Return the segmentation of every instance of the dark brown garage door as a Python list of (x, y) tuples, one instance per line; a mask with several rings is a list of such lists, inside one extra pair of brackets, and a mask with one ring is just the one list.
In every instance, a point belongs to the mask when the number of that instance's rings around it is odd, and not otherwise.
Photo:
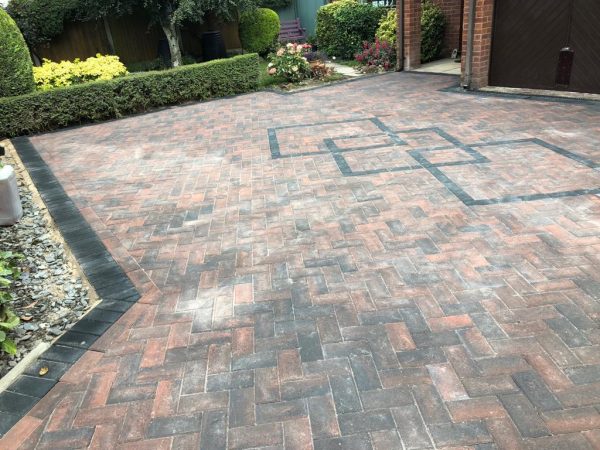
[[(543, 89), (558, 89), (582, 92), (600, 93), (600, 0), (496, 0), (490, 74), (490, 84), (498, 86), (519, 87)], [(557, 76), (561, 51), (568, 47), (572, 52), (572, 64), (570, 70), (562, 71), (562, 76)]]

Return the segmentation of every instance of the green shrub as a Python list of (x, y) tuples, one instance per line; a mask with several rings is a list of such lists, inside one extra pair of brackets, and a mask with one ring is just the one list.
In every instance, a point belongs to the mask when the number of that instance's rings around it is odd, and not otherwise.
[(108, 80), (129, 74), (125, 66), (120, 60), (118, 56), (110, 55), (103, 56), (97, 53), (96, 57), (90, 57), (83, 61), (76, 59), (72, 62), (70, 61), (53, 62), (45, 59), (42, 66), (33, 68), (35, 81), (38, 88), (44, 90), (84, 83), (97, 80)]
[(380, 20), (385, 13), (387, 9), (375, 7), (367, 3), (360, 3), (356, 0), (339, 0), (324, 6), (320, 8), (317, 14), (317, 34), (319, 49), (332, 56), (344, 59), (351, 59), (361, 48), (364, 41), (373, 41)]
[(193, 100), (203, 100), (237, 94), (253, 90), (258, 87), (259, 71), (259, 60), (257, 54), (248, 54), (227, 59), (219, 60), (157, 72), (138, 73), (106, 81), (98, 81), (45, 91), (41, 91), (16, 97), (0, 99), (0, 136), (12, 137), (29, 133), (52, 130), (66, 126), (121, 117), (130, 114), (146, 111), (152, 108), (180, 103)]
[(270, 9), (264, 8), (258, 8), (253, 10), (247, 11), (241, 14), (239, 26), (239, 31), (242, 48), (247, 51), (265, 55), (272, 49), (278, 38), (280, 30), (280, 19), (276, 12)]
[(21, 30), (26, 41), (32, 48), (49, 41), (62, 33), (66, 22), (74, 18), (79, 2), (78, 0), (11, 0), (8, 4), (7, 11), (15, 21)]
[(431, 61), (439, 58), (443, 47), (444, 34), (446, 23), (444, 15), (440, 7), (434, 4), (432, 0), (424, 0), (422, 4), (421, 29), (421, 59), (423, 63)]
[(385, 42), (391, 46), (395, 46), (397, 37), (397, 15), (395, 9), (390, 9), (386, 15), (382, 18), (379, 24), (378, 28), (376, 32), (376, 36), (381, 42)]
[(269, 58), (268, 73), (272, 76), (284, 79), (289, 82), (297, 82), (310, 77), (311, 72), (311, 68), (307, 60), (304, 55), (308, 49), (302, 44), (289, 43), (284, 46), (282, 46), (274, 53)]
[(0, 97), (15, 96), (30, 92), (34, 89), (34, 83), (31, 58), (26, 44), (21, 33), (13, 19), (0, 7)]
[(17, 349), (15, 343), (7, 335), (19, 325), (20, 321), (18, 317), (14, 312), (11, 307), (13, 300), (13, 294), (9, 291), (10, 287), (14, 281), (19, 279), (21, 274), (17, 265), (22, 256), (11, 252), (1, 251), (0, 254), (0, 347), (2, 351), (12, 355), (16, 353)]

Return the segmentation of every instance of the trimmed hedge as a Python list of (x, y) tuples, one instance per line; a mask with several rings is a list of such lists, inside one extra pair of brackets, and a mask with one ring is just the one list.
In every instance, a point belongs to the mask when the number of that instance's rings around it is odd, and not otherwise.
[(248, 54), (225, 59), (181, 67), (165, 71), (134, 74), (107, 81), (100, 81), (32, 93), (16, 97), (0, 98), (0, 137), (14, 137), (19, 135), (51, 130), (67, 126), (116, 118), (162, 106), (171, 105), (194, 100), (203, 100), (237, 94), (253, 90), (258, 87), (259, 71), (259, 60), (257, 54)]
[(361, 50), (364, 41), (372, 42), (382, 17), (387, 13), (387, 9), (373, 6), (368, 3), (360, 3), (356, 0), (339, 0), (321, 7), (317, 14), (317, 36), (319, 49), (332, 56), (344, 59), (352, 59), (356, 53)]
[(239, 34), (243, 50), (254, 52), (265, 55), (269, 52), (277, 41), (280, 30), (280, 19), (276, 12), (270, 9), (264, 8), (259, 8), (244, 12), (240, 15), (239, 29)]
[(15, 96), (31, 92), (35, 87), (33, 75), (32, 64), (28, 48), (20, 31), (13, 19), (0, 7), (0, 97), (7, 96)]

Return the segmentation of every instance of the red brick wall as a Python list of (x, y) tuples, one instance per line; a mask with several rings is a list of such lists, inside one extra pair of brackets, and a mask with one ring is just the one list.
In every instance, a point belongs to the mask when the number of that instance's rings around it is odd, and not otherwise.
[[(493, 24), (494, 0), (476, 0), (476, 10), (474, 28), (473, 50), (472, 71), (471, 87), (477, 89), (488, 85), (489, 77), (489, 70), (491, 50), (491, 44)], [(468, 0), (465, 0), (464, 23), (463, 30), (462, 74), (463, 83), (465, 80), (466, 51), (468, 31)]]
[(444, 51), (443, 56), (448, 56), (451, 54), (452, 50), (459, 47), (460, 35), (460, 31), (462, 11), (461, 6), (462, 0), (434, 0), (434, 3), (438, 5), (442, 10), (446, 19), (446, 27), (444, 39)]
[(414, 69), (419, 67), (421, 62), (421, 41), (420, 37), (421, 33), (421, 27), (420, 23), (421, 19), (421, 0), (405, 0), (404, 5), (404, 15), (405, 19), (404, 26), (405, 27), (404, 31), (405, 35), (404, 46), (405, 60), (404, 69), (409, 70)]

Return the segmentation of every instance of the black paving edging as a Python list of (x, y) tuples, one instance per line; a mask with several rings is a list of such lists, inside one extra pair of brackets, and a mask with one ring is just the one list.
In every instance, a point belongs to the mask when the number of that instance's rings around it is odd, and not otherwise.
[(539, 95), (511, 92), (503, 92), (465, 89), (459, 83), (445, 88), (439, 89), (439, 92), (443, 92), (481, 97), (500, 98), (512, 100), (527, 100), (543, 102), (569, 104), (592, 106), (600, 110), (600, 101), (592, 99), (555, 96), (547, 95)]
[[(55, 342), (5, 391), (0, 394), (0, 436), (5, 434), (8, 430), (30, 411), (39, 400), (44, 397), (67, 371), (104, 332), (109, 328), (140, 298), (140, 294), (122, 269), (115, 261), (98, 236), (87, 222), (28, 138), (22, 137), (11, 140), (14, 146), (64, 239), (83, 270), (88, 280), (102, 301)], [(48, 373), (42, 377), (37, 373), (43, 365), (49, 368)]]

